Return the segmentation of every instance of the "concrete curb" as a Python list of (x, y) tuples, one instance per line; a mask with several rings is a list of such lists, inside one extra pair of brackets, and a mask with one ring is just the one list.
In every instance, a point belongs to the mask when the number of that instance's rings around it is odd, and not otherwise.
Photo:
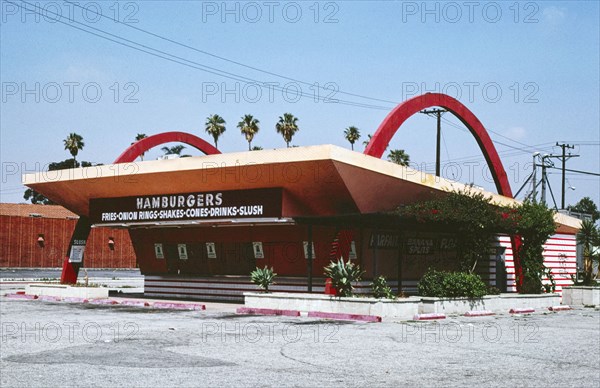
[(149, 307), (151, 306), (150, 303), (142, 301), (132, 300), (123, 300), (125, 301), (121, 301), (119, 304), (124, 306), (139, 307)]
[(120, 303), (116, 301), (108, 299), (93, 299), (89, 301), (90, 304), (99, 305), (116, 305)]
[(294, 310), (283, 310), (273, 309), (255, 308), (251, 308), (241, 307), (236, 310), (236, 314), (260, 315), (286, 316), (296, 317), (300, 316), (300, 311)]
[(63, 302), (72, 303), (88, 303), (89, 301), (89, 300), (85, 298), (75, 297), (66, 297), (62, 299)]
[(45, 295), (40, 295), (39, 297), (38, 295), (38, 300), (42, 301), (53, 302), (61, 302), (63, 299), (61, 297)]
[(319, 312), (311, 311), (307, 313), (309, 318), (321, 318), (337, 320), (350, 320), (354, 321), (377, 322), (381, 322), (382, 318), (379, 316), (370, 315), (354, 314), (337, 313), (323, 312)]
[(471, 317), (488, 316), (495, 315), (495, 313), (491, 311), (487, 310), (478, 310), (474, 311), (469, 311), (464, 314), (465, 317)]
[(437, 313), (426, 313), (424, 314), (416, 314), (413, 318), (413, 320), (429, 320), (446, 319), (446, 315), (445, 314)]
[(10, 294), (5, 294), (5, 297), (13, 299), (17, 299), (34, 300), (38, 298), (38, 296), (36, 295), (31, 295), (19, 293), (8, 293)]
[(206, 306), (202, 304), (189, 303), (180, 303), (160, 302), (154, 302), (151, 307), (161, 309), (168, 309), (191, 310), (205, 310)]

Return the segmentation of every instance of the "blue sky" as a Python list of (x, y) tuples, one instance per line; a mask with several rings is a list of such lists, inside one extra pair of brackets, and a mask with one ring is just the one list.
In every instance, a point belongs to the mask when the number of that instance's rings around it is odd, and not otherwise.
[[(61, 142), (71, 131), (83, 135), (86, 146), (77, 158), (98, 163), (111, 163), (131, 142), (137, 133), (153, 134), (170, 130), (187, 131), (208, 139), (203, 125), (208, 114), (219, 113), (227, 122), (227, 130), (218, 143), (223, 152), (244, 151), (248, 144), (235, 126), (243, 114), (252, 114), (261, 121), (261, 129), (252, 144), (271, 149), (286, 146), (274, 128), (279, 115), (289, 111), (299, 118), (300, 131), (292, 140), (293, 145), (333, 144), (350, 148), (342, 133), (350, 125), (358, 126), (363, 137), (355, 149), (362, 151), (362, 141), (375, 130), (396, 103), (428, 91), (446, 92), (464, 103), (486, 126), (499, 151), (515, 193), (531, 172), (531, 153), (558, 153), (557, 141), (576, 145), (573, 152), (582, 156), (568, 160), (567, 168), (598, 173), (600, 169), (600, 56), (599, 6), (597, 1), (545, 2), (417, 2), (405, 1), (307, 2), (115, 1), (79, 2), (79, 7), (63, 1), (40, 1), (37, 8), (17, 0), (1, 0), (0, 50), (2, 91), (1, 118), (2, 202), (23, 202), (20, 174), (43, 169), (45, 164), (70, 157)], [(493, 184), (484, 176), (484, 160), (474, 141), (457, 119), (446, 113), (442, 123), (442, 175), (493, 190)], [(394, 137), (389, 149), (406, 149), (414, 166), (433, 172), (435, 157), (435, 119), (419, 114), (408, 120)], [(567, 205), (589, 195), (600, 205), (600, 177), (568, 173)], [(560, 171), (551, 169), (550, 184), (560, 206)], [(159, 58), (91, 34), (95, 33), (112, 39), (169, 58)], [(350, 105), (315, 99), (315, 94), (354, 103)], [(258, 88), (255, 82), (275, 84), (274, 89)], [(155, 148), (145, 158), (154, 159), (163, 153)], [(296, 91), (301, 89), (307, 98), (298, 98)], [(344, 95), (342, 91), (372, 98)], [(180, 43), (175, 44), (140, 30)]]

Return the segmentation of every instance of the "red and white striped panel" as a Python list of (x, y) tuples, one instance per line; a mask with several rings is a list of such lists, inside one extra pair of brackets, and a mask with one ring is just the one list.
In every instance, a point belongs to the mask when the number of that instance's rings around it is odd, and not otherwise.
[[(219, 277), (195, 277), (159, 276), (146, 275), (144, 282), (144, 295), (152, 297), (173, 298), (207, 300), (243, 302), (243, 292), (256, 292), (261, 291), (251, 282), (249, 277), (243, 276)], [(307, 293), (307, 278), (278, 277), (273, 285), (269, 289), (273, 291), (296, 293)], [(371, 292), (370, 282), (362, 281), (355, 284), (355, 294), (363, 294)], [(324, 293), (325, 278), (314, 278), (312, 287), (313, 293)]]
[[(555, 292), (561, 294), (563, 287), (572, 285), (571, 275), (575, 276), (576, 270), (576, 254), (577, 248), (576, 237), (573, 235), (558, 234), (550, 237), (544, 246), (544, 264), (550, 269), (556, 284)], [(509, 236), (498, 236), (499, 241), (499, 245), (506, 248), (505, 255), (505, 259), (507, 275), (507, 287), (509, 292), (516, 292), (514, 260)], [(542, 282), (549, 285), (549, 280), (545, 277)]]

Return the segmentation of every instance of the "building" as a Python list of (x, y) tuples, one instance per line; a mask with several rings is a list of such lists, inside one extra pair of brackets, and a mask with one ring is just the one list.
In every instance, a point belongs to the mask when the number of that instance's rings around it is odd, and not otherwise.
[[(279, 277), (272, 290), (324, 292), (323, 268), (331, 259), (341, 257), (357, 261), (366, 272), (358, 291), (366, 292), (371, 279), (379, 275), (386, 276), (393, 288), (414, 292), (418, 280), (429, 266), (450, 267), (456, 260), (456, 235), (435, 225), (421, 226), (402, 222), (385, 214), (401, 205), (419, 202), (450, 191), (463, 189), (465, 185), (379, 159), (394, 132), (411, 114), (430, 106), (442, 106), (461, 118), (477, 139), (489, 165), (500, 194), (486, 193), (498, 204), (514, 203), (502, 164), (484, 128), (471, 112), (456, 100), (444, 95), (428, 94), (407, 101), (391, 112), (375, 134), (364, 154), (328, 145), (222, 154), (203, 140), (189, 134), (174, 132), (151, 136), (129, 147), (113, 164), (61, 171), (63, 175), (47, 180), (43, 173), (24, 175), (24, 183), (80, 216), (63, 268), (63, 282), (75, 280), (85, 250), (87, 258), (90, 229), (111, 228), (129, 231), (141, 273), (145, 275), (146, 295), (228, 300), (241, 300), (241, 292), (256, 289), (249, 281), (249, 272), (256, 267), (272, 266)], [(557, 233), (546, 245), (546, 265), (551, 269), (558, 284), (557, 291), (570, 283), (575, 270), (576, 234), (580, 221), (562, 214), (556, 214)], [(497, 254), (479, 266), (480, 274), (490, 284), (516, 292), (511, 238), (499, 236)], [(134, 162), (137, 156), (153, 146), (172, 141), (185, 142), (205, 152), (206, 156), (164, 160)]]
[[(43, 268), (51, 268), (62, 267), (65, 255), (68, 249), (72, 234), (79, 216), (61, 206), (53, 205), (16, 204), (2, 203), (0, 207), (0, 267)], [(98, 228), (93, 230), (89, 237), (86, 249), (86, 268), (136, 268), (135, 254), (127, 231), (122, 229), (104, 228)]]

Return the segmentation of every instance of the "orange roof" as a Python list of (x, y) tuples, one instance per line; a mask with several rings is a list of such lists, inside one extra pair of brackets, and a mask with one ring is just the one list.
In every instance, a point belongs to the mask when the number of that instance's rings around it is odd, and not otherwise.
[(71, 218), (75, 219), (79, 218), (76, 214), (68, 210), (61, 206), (55, 205), (25, 204), (4, 203), (0, 203), (0, 216), (9, 216), (32, 217), (55, 218)]

